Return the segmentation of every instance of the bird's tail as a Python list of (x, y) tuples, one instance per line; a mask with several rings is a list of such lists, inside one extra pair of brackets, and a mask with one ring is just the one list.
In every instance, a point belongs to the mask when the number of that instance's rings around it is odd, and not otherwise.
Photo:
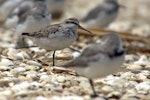
[(32, 33), (23, 33), (20, 35), (27, 36), (34, 36), (34, 34)]

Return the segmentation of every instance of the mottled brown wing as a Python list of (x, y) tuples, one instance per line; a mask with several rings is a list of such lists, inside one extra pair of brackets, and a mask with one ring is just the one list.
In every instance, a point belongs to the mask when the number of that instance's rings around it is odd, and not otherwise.
[(45, 37), (47, 37), (51, 34), (53, 33), (54, 35), (56, 31), (57, 32), (59, 29), (59, 27), (62, 27), (58, 24), (53, 24), (55, 25), (50, 25), (36, 32), (34, 32), (35, 36), (38, 37), (42, 37), (40, 38)]

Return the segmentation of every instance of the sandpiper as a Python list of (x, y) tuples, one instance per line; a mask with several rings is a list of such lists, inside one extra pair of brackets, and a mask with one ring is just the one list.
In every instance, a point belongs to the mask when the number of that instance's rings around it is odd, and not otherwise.
[(96, 96), (96, 92), (95, 92), (93, 84), (92, 79), (93, 78), (103, 77), (109, 74), (115, 73), (123, 63), (125, 59), (125, 54), (121, 39), (116, 33), (110, 33), (104, 36), (103, 36), (100, 43), (97, 43), (93, 44), (85, 49), (81, 54), (81, 55), (72, 61), (63, 66), (63, 67), (68, 68), (70, 68), (76, 70), (79, 75), (84, 76), (88, 78), (92, 88), (93, 92), (93, 96)]
[(20, 16), (17, 27), (16, 28), (16, 32), (18, 35), (18, 39), (16, 43), (16, 48), (19, 48), (28, 47), (27, 43), (26, 43), (25, 39), (21, 34), (21, 33), (26, 32), (33, 32), (37, 30), (39, 30), (45, 27), (50, 24), (51, 20), (51, 15), (48, 11), (45, 4), (43, 4), (45, 3), (41, 1), (37, 1), (37, 3), (36, 1), (32, 9), (28, 11), (21, 16)]
[(103, 0), (102, 4), (100, 4), (90, 11), (82, 20), (83, 24), (84, 22), (86, 26), (87, 24), (87, 27), (94, 28), (103, 28), (107, 26), (113, 21), (115, 20), (118, 14), (119, 10), (120, 7), (124, 7), (123, 6), (119, 4), (117, 0)]
[(23, 2), (23, 0), (4, 0), (0, 2), (0, 22), (6, 21), (5, 20), (13, 9), (17, 7), (15, 6), (21, 5), (19, 4)]
[(29, 9), (32, 9), (34, 5), (34, 1), (32, 0), (24, 0), (23, 3), (22, 1), (20, 5), (19, 5), (14, 9), (12, 11), (9, 15), (5, 21), (4, 26), (8, 29), (12, 29), (17, 25), (19, 20), (21, 16), (29, 11), (31, 10)]
[(61, 23), (52, 25), (46, 27), (41, 30), (35, 32), (27, 33), (22, 33), (22, 35), (31, 37), (33, 40), (37, 45), (38, 46), (47, 50), (48, 51), (52, 50), (53, 52), (54, 50), (53, 55), (53, 67), (55, 64), (54, 65), (55, 52), (56, 50), (60, 50), (68, 47), (76, 40), (78, 36), (77, 33), (77, 29), (81, 29), (86, 31), (90, 33), (91, 33), (91, 32), (81, 26), (80, 27), (79, 21), (75, 18), (69, 18), (65, 20)]

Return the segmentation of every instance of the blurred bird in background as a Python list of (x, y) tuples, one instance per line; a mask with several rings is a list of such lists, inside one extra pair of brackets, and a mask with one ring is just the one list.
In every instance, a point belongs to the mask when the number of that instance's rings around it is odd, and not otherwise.
[(119, 11), (119, 8), (123, 6), (119, 4), (118, 1), (119, 0), (103, 0), (102, 4), (100, 4), (90, 11), (89, 12), (82, 20), (83, 24), (84, 22), (86, 26), (90, 28), (102, 28), (106, 27), (112, 22), (116, 19)]

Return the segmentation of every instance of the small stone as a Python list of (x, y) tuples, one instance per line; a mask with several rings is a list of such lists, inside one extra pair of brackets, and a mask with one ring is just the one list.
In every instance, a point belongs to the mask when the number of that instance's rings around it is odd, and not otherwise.
[(128, 64), (127, 69), (132, 70), (141, 70), (142, 68), (142, 66), (134, 64), (135, 65), (129, 65)]
[(144, 55), (142, 55), (138, 61), (134, 62), (134, 64), (143, 66), (147, 66), (150, 65), (150, 62), (149, 62), (147, 57)]
[(7, 97), (3, 94), (0, 93), (0, 100), (8, 100), (8, 97)]
[(104, 88), (103, 86), (101, 90), (106, 94), (110, 93), (111, 92), (115, 90), (110, 86), (104, 86)]
[(25, 89), (27, 89), (30, 85), (30, 83), (25, 81), (19, 84), (14, 85), (12, 88), (12, 90), (17, 92), (18, 91)]
[(11, 69), (11, 67), (9, 66), (0, 66), (0, 70), (2, 71), (6, 71)]
[[(10, 96), (12, 93), (12, 91), (8, 90), (6, 90), (1, 93), (7, 96)], [(1, 98), (0, 100), (2, 100)]]
[(27, 71), (36, 71), (40, 69), (39, 66), (26, 65), (25, 68)]
[(26, 58), (24, 56), (23, 53), (20, 52), (20, 53), (15, 54), (14, 56), (15, 60), (22, 60)]
[(23, 67), (17, 67), (11, 70), (11, 72), (15, 74), (18, 74), (23, 72), (27, 70)]
[(34, 99), (36, 100), (48, 100), (48, 99), (42, 96), (39, 96)]
[(28, 54), (24, 51), (20, 52), (14, 55), (15, 60), (22, 60), (26, 59), (30, 59), (32, 58), (28, 55), (30, 54)]
[(51, 79), (49, 75), (41, 75), (40, 80), (46, 81), (50, 81)]
[(78, 57), (81, 53), (77, 52), (73, 52), (73, 54), (72, 54), (74, 58)]
[(18, 78), (14, 77), (13, 78), (12, 76), (11, 81), (15, 83), (19, 83), (20, 81)]
[(129, 54), (131, 55), (126, 55), (125, 58), (126, 62), (133, 62), (138, 58), (134, 55), (133, 55)]
[(150, 91), (150, 81), (147, 81), (143, 82), (139, 84), (136, 85), (137, 92), (138, 91)]
[(65, 77), (63, 76), (58, 76), (56, 79), (58, 82), (63, 83), (66, 81)]
[(12, 61), (8, 59), (2, 58), (0, 64), (0, 66), (13, 66), (14, 65)]
[(31, 65), (37, 66), (41, 67), (43, 65), (35, 61), (30, 60), (32, 61), (28, 61), (28, 64)]
[(18, 53), (19, 51), (15, 49), (11, 48), (9, 48), (7, 53), (8, 57), (12, 59), (13, 57), (14, 59), (14, 55)]
[(69, 60), (73, 59), (73, 56), (70, 54), (66, 54), (68, 53), (64, 54), (66, 53), (59, 53), (61, 54), (57, 54), (56, 59), (59, 60)]
[(33, 73), (29, 73), (29, 75), (28, 73), (26, 77), (36, 81), (37, 80), (39, 80), (39, 76), (38, 78), (37, 74)]
[(11, 81), (8, 80), (0, 80), (0, 87), (8, 87), (9, 86), (9, 82)]

